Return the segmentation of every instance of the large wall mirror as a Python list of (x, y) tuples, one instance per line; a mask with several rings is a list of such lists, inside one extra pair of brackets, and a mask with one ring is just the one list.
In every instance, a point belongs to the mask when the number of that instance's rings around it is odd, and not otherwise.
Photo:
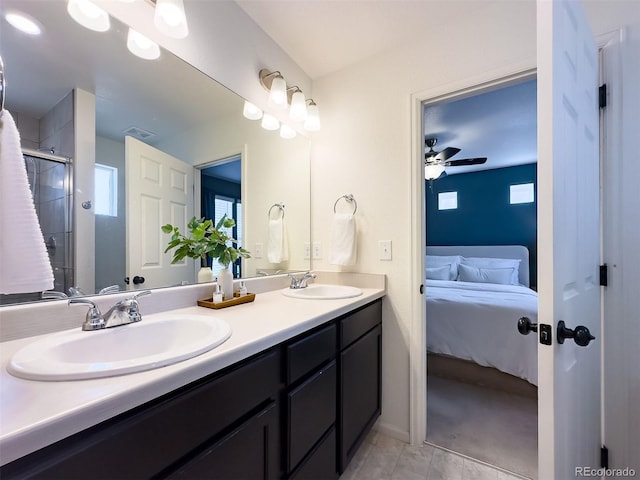
[[(128, 27), (112, 17), (110, 30), (101, 34), (84, 28), (70, 18), (64, 1), (28, 2), (21, 0), (2, 0), (2, 14), (12, 9), (27, 13), (41, 25), (42, 35), (33, 36), (17, 31), (1, 18), (0, 45), (7, 80), (6, 106), (16, 121), (21, 137), (29, 181), (54, 270), (56, 296), (195, 283), (200, 262), (191, 262), (179, 277), (156, 274), (172, 270), (171, 255), (162, 253), (169, 240), (156, 223), (170, 221), (183, 227), (191, 215), (214, 217), (214, 203), (236, 216), (243, 245), (253, 255), (237, 266), (236, 273), (242, 278), (310, 268), (310, 260), (304, 257), (305, 246), (310, 240), (310, 164), (308, 138), (299, 134), (295, 139), (281, 139), (277, 132), (262, 129), (259, 122), (242, 117), (244, 99), (164, 49), (157, 60), (142, 60), (126, 50)], [(177, 209), (168, 217), (162, 213), (176, 205), (160, 206), (161, 199), (148, 197), (132, 188), (141, 182), (130, 173), (132, 155), (140, 157), (136, 174), (185, 191), (193, 203), (192, 210)], [(270, 261), (269, 222), (284, 215), (287, 226), (288, 257), (278, 262)], [(172, 157), (187, 165), (193, 177), (193, 185), (184, 183), (169, 165), (166, 178), (158, 165), (162, 156)], [(1, 304), (40, 300), (42, 293), (2, 296)], [(75, 252), (88, 242), (95, 242), (95, 259), (80, 262)], [(95, 122), (95, 134), (78, 136), (78, 131)], [(145, 283), (132, 283), (135, 276), (145, 278)], [(143, 202), (132, 201), (132, 195), (142, 195)], [(78, 176), (79, 167), (93, 174)], [(139, 265), (131, 257), (138, 255)], [(135, 217), (130, 208), (137, 208)]]

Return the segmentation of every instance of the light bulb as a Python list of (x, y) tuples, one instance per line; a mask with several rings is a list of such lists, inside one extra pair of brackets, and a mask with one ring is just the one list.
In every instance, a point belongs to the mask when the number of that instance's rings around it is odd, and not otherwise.
[(278, 73), (273, 79), (272, 82), (269, 95), (269, 102), (275, 105), (280, 106), (287, 106), (287, 100), (286, 83), (284, 78)]
[(425, 180), (433, 180), (439, 178), (441, 174), (445, 171), (445, 167), (440, 164), (426, 164), (425, 167)]
[(295, 130), (291, 126), (284, 124), (282, 124), (280, 128), (280, 137), (286, 139), (290, 139), (295, 138), (297, 134)]
[(41, 29), (37, 22), (24, 14), (15, 12), (8, 12), (4, 15), (7, 22), (17, 29), (21, 31), (30, 35), (38, 35), (41, 33)]
[(276, 130), (280, 128), (280, 123), (278, 119), (271, 115), (266, 113), (264, 113), (261, 124), (262, 128), (266, 129), (267, 130)]
[(263, 114), (262, 110), (261, 110), (255, 105), (248, 101), (244, 102), (243, 114), (245, 118), (252, 120), (258, 120), (262, 118)]
[(160, 54), (160, 49), (157, 44), (138, 32), (129, 27), (127, 39), (127, 46), (130, 52), (139, 57), (144, 59), (151, 60), (159, 58)]
[(67, 6), (67, 11), (74, 20), (83, 26), (94, 31), (103, 32), (109, 30), (110, 26), (110, 21), (109, 16), (106, 11), (96, 5), (89, 0), (69, 0)]
[(307, 116), (307, 111), (306, 100), (303, 92), (299, 90), (292, 94), (291, 106), (289, 114), (291, 119), (295, 121), (304, 121)]
[(320, 124), (319, 111), (317, 105), (311, 99), (311, 102), (307, 108), (307, 116), (304, 124), (304, 128), (308, 131), (312, 131), (312, 132), (320, 130)]
[(159, 31), (170, 37), (179, 39), (184, 38), (188, 35), (188, 28), (183, 0), (157, 0), (155, 9), (154, 22)]

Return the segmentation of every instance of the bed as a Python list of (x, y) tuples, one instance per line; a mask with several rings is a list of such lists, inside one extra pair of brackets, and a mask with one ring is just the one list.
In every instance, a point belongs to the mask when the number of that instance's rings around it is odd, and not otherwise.
[(529, 255), (526, 247), (514, 245), (504, 246), (427, 246), (427, 255), (425, 271), (427, 308), (427, 352), (473, 361), (481, 366), (492, 367), (537, 385), (537, 342), (530, 336), (519, 335), (516, 326), (517, 319), (525, 315), (537, 324), (537, 294), (529, 286)]

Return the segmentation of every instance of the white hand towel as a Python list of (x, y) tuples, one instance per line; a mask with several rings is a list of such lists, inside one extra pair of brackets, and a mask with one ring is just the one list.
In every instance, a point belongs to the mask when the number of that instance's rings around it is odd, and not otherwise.
[(41, 231), (29, 186), (26, 168), (21, 149), (19, 133), (12, 117), (8, 111), (4, 110), (0, 119), (0, 294), (25, 293), (51, 290), (54, 286), (54, 278), (43, 236)]
[(268, 250), (267, 255), (269, 263), (280, 263), (288, 260), (288, 246), (287, 231), (285, 221), (283, 217), (276, 219), (270, 219), (268, 227)]
[(329, 260), (330, 264), (347, 266), (350, 265), (355, 265), (357, 256), (356, 225), (355, 217), (351, 214), (335, 213), (331, 226), (330, 241)]

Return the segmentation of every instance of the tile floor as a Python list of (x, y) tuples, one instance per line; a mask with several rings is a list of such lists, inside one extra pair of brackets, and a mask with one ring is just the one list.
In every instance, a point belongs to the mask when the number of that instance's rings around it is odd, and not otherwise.
[(455, 454), (429, 444), (415, 447), (379, 433), (372, 431), (363, 443), (340, 480), (522, 480), (523, 478)]

